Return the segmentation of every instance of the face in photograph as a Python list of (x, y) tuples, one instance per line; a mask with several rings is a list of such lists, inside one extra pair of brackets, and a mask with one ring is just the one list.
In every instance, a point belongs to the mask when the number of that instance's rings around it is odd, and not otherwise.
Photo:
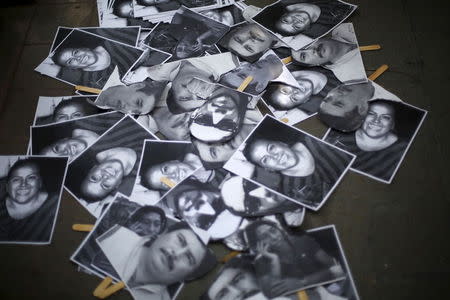
[(268, 55), (267, 57), (263, 58), (252, 64), (248, 63), (242, 63), (239, 67), (221, 76), (220, 82), (225, 85), (236, 88), (240, 86), (243, 81), (249, 76), (252, 76), (253, 78), (246, 90), (249, 91), (252, 89), (258, 94), (262, 92), (266, 87), (269, 82), (280, 76), (283, 70), (282, 68), (283, 66), (281, 61), (274, 55)]
[(313, 71), (297, 71), (292, 73), (298, 84), (298, 87), (291, 86), (283, 83), (276, 82), (269, 84), (264, 95), (264, 100), (265, 100), (276, 109), (283, 110), (287, 110), (298, 106), (310, 100), (311, 96), (318, 94), (324, 87), (328, 81), (326, 76), (321, 73)]
[(367, 136), (373, 139), (378, 139), (387, 136), (394, 129), (395, 121), (395, 112), (393, 107), (387, 103), (378, 102), (370, 104), (368, 113), (361, 128), (362, 132)]
[(173, 51), (174, 56), (179, 59), (200, 56), (204, 52), (205, 46), (199, 38), (200, 33), (196, 31), (187, 32), (178, 42)]
[(165, 215), (159, 208), (145, 206), (138, 209), (130, 218), (127, 222), (125, 226), (134, 232), (141, 236), (155, 236), (160, 233), (165, 229), (166, 219)]
[(255, 216), (273, 214), (273, 212), (284, 207), (290, 207), (290, 201), (272, 192), (265, 188), (252, 183), (238, 176), (234, 176), (226, 180), (223, 184), (221, 189), (221, 193), (224, 203), (230, 210), (239, 215), (250, 216)]
[(102, 46), (98, 46), (95, 48), (77, 47), (69, 47), (59, 46), (55, 51), (51, 58), (57, 65), (71, 69), (77, 69), (85, 71), (100, 71), (105, 69), (109, 67), (111, 63), (111, 58), (109, 53)]
[(8, 196), (8, 198), (10, 201), (19, 205), (23, 205), (37, 199), (43, 185), (42, 179), (38, 165), (34, 163), (30, 162), (23, 163), (19, 161), (9, 170), (8, 179), (6, 188)]
[(255, 294), (259, 293), (260, 290), (258, 284), (255, 274), (249, 267), (243, 267), (238, 265), (234, 266), (228, 266), (226, 265), (211, 285), (206, 294), (210, 300), (241, 299), (245, 299)]
[(190, 113), (188, 112), (177, 114), (172, 114), (167, 107), (161, 107), (156, 109), (151, 113), (156, 122), (158, 127), (158, 131), (164, 135), (167, 139), (171, 140), (186, 141), (190, 140), (189, 124), (190, 118)]
[(193, 231), (186, 228), (179, 228), (181, 229), (171, 230), (158, 236), (145, 252), (143, 251), (141, 257), (141, 264), (138, 266), (143, 268), (143, 272), (147, 274), (146, 278), (151, 278), (151, 282), (167, 285), (175, 283), (184, 280), (201, 265), (202, 261), (207, 254), (206, 248)]
[(368, 102), (374, 93), (374, 88), (371, 82), (366, 83), (347, 85), (343, 84), (331, 90), (323, 100), (319, 109), (319, 118), (328, 125), (333, 128), (343, 131), (352, 131), (357, 129), (363, 122), (368, 110)]
[(158, 4), (167, 3), (173, 0), (136, 0), (136, 1), (139, 5), (146, 6), (153, 6)]
[(112, 7), (113, 9), (113, 14), (121, 18), (132, 18), (134, 14), (132, 0), (115, 0)]
[(256, 60), (258, 56), (262, 55), (265, 51), (269, 49), (274, 41), (274, 38), (266, 31), (259, 26), (255, 24), (248, 24), (241, 26), (229, 33), (227, 37), (229, 38), (226, 47), (235, 53), (242, 58), (246, 59), (255, 58), (249, 61), (252, 61)]
[(196, 188), (194, 189), (186, 190), (178, 194), (176, 199), (178, 215), (189, 224), (203, 229), (207, 229), (215, 219), (217, 213), (214, 207), (216, 202), (220, 199), (220, 195), (219, 191), (215, 191), (208, 189)]
[(137, 114), (148, 114), (154, 107), (155, 103), (159, 98), (164, 87), (162, 83), (145, 80), (146, 81), (134, 83), (129, 85), (120, 85), (109, 87), (101, 93), (95, 103), (99, 106), (109, 108), (126, 113)]
[(93, 105), (89, 104), (85, 98), (82, 99), (74, 99), (64, 100), (59, 103), (55, 108), (53, 114), (53, 121), (57, 123), (59, 122), (71, 120), (79, 118), (93, 114), (99, 110)]
[(310, 66), (321, 66), (329, 64), (336, 60), (340, 55), (341, 46), (339, 44), (343, 44), (331, 38), (325, 37), (318, 40), (306, 49), (302, 49), (297, 51), (293, 51), (292, 55), (295, 60), (303, 64)]
[(201, 141), (210, 143), (215, 142), (223, 142), (232, 139), (238, 131), (242, 123), (246, 108), (246, 99), (241, 97), (238, 93), (228, 89), (222, 88), (218, 88), (211, 96), (208, 100), (191, 115), (190, 132), (195, 138)]
[(219, 163), (226, 162), (236, 150), (242, 143), (253, 128), (253, 126), (244, 124), (241, 128), (239, 132), (234, 138), (229, 141), (225, 143), (215, 143), (215, 144), (203, 142), (195, 139), (192, 141), (199, 153), (200, 158), (207, 163)]
[(214, 10), (210, 10), (202, 11), (201, 14), (205, 15), (205, 16), (223, 24), (230, 26), (234, 24), (235, 23), (234, 18), (230, 10), (224, 10), (212, 9)]
[(61, 139), (46, 147), (40, 152), (41, 155), (52, 156), (67, 156), (71, 159), (79, 154), (86, 149), (88, 145), (87, 142), (80, 138), (74, 137), (69, 138), (65, 138)]
[(177, 74), (173, 79), (171, 88), (168, 95), (167, 101), (168, 109), (174, 113), (180, 114), (179, 113), (191, 111), (203, 105), (206, 100), (203, 95), (205, 89), (209, 89), (209, 83), (213, 83), (213, 76), (208, 72), (197, 68), (191, 63), (186, 61), (182, 61)]
[(160, 180), (164, 177), (169, 179), (176, 184), (180, 182), (194, 171), (195, 171), (196, 167), (192, 166), (187, 163), (176, 160), (165, 162), (155, 165), (149, 168), (144, 174), (144, 179), (148, 185), (152, 188), (156, 190), (168, 190), (171, 188)]
[(313, 173), (315, 169), (315, 163), (314, 158), (306, 146), (302, 143), (297, 143), (292, 146), (282, 142), (278, 141), (259, 138), (253, 140), (245, 147), (244, 152), (245, 157), (251, 162), (268, 170), (282, 172), (280, 173), (287, 172), (296, 169), (295, 176), (298, 177), (304, 177)]
[(286, 10), (275, 23), (274, 25), (277, 32), (284, 36), (292, 36), (297, 35), (310, 28), (312, 24), (316, 21), (320, 15), (321, 11), (320, 7), (314, 4), (304, 3), (287, 6)]

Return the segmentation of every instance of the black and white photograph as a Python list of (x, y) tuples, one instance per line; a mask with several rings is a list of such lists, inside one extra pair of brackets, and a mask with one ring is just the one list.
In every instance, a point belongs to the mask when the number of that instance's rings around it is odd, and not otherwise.
[(165, 231), (169, 221), (161, 209), (153, 206), (142, 206), (122, 195), (118, 194), (114, 200), (106, 210), (98, 221), (93, 229), (86, 237), (72, 256), (71, 260), (87, 270), (97, 275), (102, 278), (109, 276), (120, 282), (120, 277), (107, 258), (95, 240), (109, 229), (116, 225), (122, 226), (132, 231), (142, 237), (154, 238), (159, 234)]
[(127, 72), (143, 53), (140, 49), (107, 39), (87, 32), (74, 29), (55, 49), (35, 70), (43, 74), (73, 85), (80, 85), (100, 89), (102, 88), (116, 67), (121, 76), (124, 76)]
[(195, 172), (169, 191), (156, 205), (164, 210), (169, 215), (180, 219), (186, 222), (195, 228), (199, 228), (206, 231), (210, 235), (213, 240), (223, 239), (238, 230), (243, 218), (234, 214), (225, 207), (221, 194), (220, 186), (229, 175), (224, 169), (219, 169), (212, 171), (212, 176), (204, 177), (204, 170), (200, 169)]
[(134, 18), (133, 0), (97, 0), (97, 6), (99, 23), (100, 27), (111, 27), (134, 26), (140, 26), (143, 28), (151, 28), (155, 25), (150, 22), (143, 20), (139, 18)]
[(266, 7), (251, 19), (259, 24), (275, 35), (292, 49), (298, 50), (308, 45), (317, 39), (325, 35), (351, 15), (357, 6), (338, 0), (280, 0)]
[(303, 66), (308, 67), (320, 66), (332, 71), (339, 80), (344, 83), (355, 83), (366, 82), (367, 78), (354, 28), (352, 23), (342, 23), (337, 27), (328, 35), (319, 39), (304, 49), (301, 49), (297, 51), (293, 50), (291, 54), (294, 62)]
[(256, 217), (277, 214), (294, 211), (298, 209), (303, 210), (302, 206), (280, 195), (275, 193), (260, 185), (239, 176), (231, 176), (222, 182), (221, 189), (221, 194), (225, 207), (234, 214), (246, 217)]
[[(201, 141), (191, 136), (191, 141), (196, 148), (204, 166), (207, 169), (214, 169), (221, 168), (224, 164), (228, 160), (263, 117), (261, 113), (258, 109), (248, 109), (245, 114), (243, 123), (238, 132), (231, 140), (224, 142), (213, 143)], [(178, 129), (180, 130), (181, 125)]]
[(242, 14), (242, 9), (237, 6), (238, 5), (233, 4), (233, 5), (226, 6), (221, 8), (212, 9), (200, 11), (201, 14), (209, 18), (226, 25), (231, 26), (244, 22), (245, 20)]
[(319, 210), (337, 185), (348, 170), (355, 157), (354, 155), (322, 141), (300, 130), (275, 119), (267, 114), (223, 167), (229, 171), (255, 182), (304, 206), (315, 211)]
[(116, 193), (119, 192), (126, 196), (130, 196), (136, 179), (139, 161), (145, 139), (155, 139), (157, 138), (143, 127), (130, 116), (125, 116), (122, 120), (117, 123), (107, 131), (92, 145), (73, 160), (69, 165), (65, 187), (79, 202), (83, 206), (93, 215), (98, 218), (102, 212), (113, 199)]
[(370, 101), (378, 99), (383, 99), (401, 102), (398, 97), (383, 88), (374, 82), (370, 80), (368, 82), (355, 84), (341, 84), (330, 90), (320, 104), (318, 111), (318, 116), (321, 121), (331, 128), (344, 132), (350, 132), (354, 131), (360, 127), (364, 121), (368, 112), (369, 104)]
[(262, 97), (263, 101), (276, 118), (282, 120), (288, 124), (293, 125), (302, 121), (316, 114), (322, 101), (327, 95), (329, 91), (341, 84), (332, 71), (319, 67), (310, 67), (306, 68), (292, 63), (287, 66), (287, 68), (295, 80), (295, 84), (291, 84), (283, 82), (273, 82), (269, 83)]
[[(111, 28), (97, 27), (80, 27), (76, 29), (100, 36), (107, 39), (125, 44), (133, 47), (137, 47), (137, 43), (141, 30), (141, 26), (130, 26), (128, 27), (115, 27)], [(59, 26), (55, 35), (52, 45), (51, 45), (49, 53), (52, 53), (59, 44), (71, 33), (74, 28), (69, 27)]]
[(268, 83), (280, 77), (283, 72), (283, 62), (271, 51), (263, 55), (259, 60), (254, 63), (243, 62), (235, 69), (222, 75), (219, 82), (224, 85), (235, 89), (239, 87), (247, 76), (252, 76), (252, 80), (246, 88), (244, 92), (254, 95), (258, 95), (262, 93), (267, 86)]
[(53, 234), (60, 203), (61, 196), (66, 174), (67, 164), (67, 157), (53, 158), (38, 156), (0, 156), (0, 244), (50, 244)]
[(219, 45), (227, 49), (245, 61), (253, 63), (257, 61), (263, 54), (277, 43), (278, 39), (272, 34), (257, 24), (246, 22), (244, 22), (231, 27), (229, 32), (219, 41)]
[(351, 167), (354, 171), (386, 183), (391, 183), (406, 153), (426, 116), (427, 112), (424, 110), (403, 102), (381, 99), (377, 99), (369, 102), (368, 107), (368, 112), (363, 121), (360, 127), (353, 132), (343, 132), (330, 129), (325, 136), (324, 140), (340, 148), (356, 155), (356, 158)]
[(133, 189), (132, 197), (134, 201), (148, 205), (153, 205), (160, 200), (161, 197), (174, 186), (193, 173), (203, 165), (193, 146), (190, 142), (160, 141), (149, 140), (145, 142), (135, 185)]
[(243, 125), (247, 109), (252, 97), (237, 90), (218, 85), (214, 85), (211, 94), (206, 97), (206, 102), (201, 106), (194, 110), (191, 115), (189, 125), (190, 134), (196, 139), (203, 142), (210, 143), (227, 142), (234, 138), (239, 132)]
[(119, 81), (119, 83), (115, 84), (108, 80), (104, 88), (95, 101), (95, 105), (104, 109), (113, 109), (127, 114), (140, 115), (147, 114), (151, 112), (155, 106), (156, 102), (160, 99), (163, 92), (166, 86), (166, 82), (154, 81), (150, 79), (147, 79), (143, 81), (130, 84), (125, 84)]
[(205, 51), (215, 47), (214, 45), (228, 32), (229, 26), (195, 12), (185, 7), (180, 7), (173, 17), (170, 24), (160, 23), (154, 28), (144, 41), (144, 45), (172, 54), (171, 60), (177, 60), (192, 57), (196, 57), (204, 55)]
[(181, 7), (181, 2), (177, 0), (133, 0), (132, 3), (134, 17), (138, 18), (141, 17), (146, 17), (154, 15), (158, 15), (158, 14), (171, 11), (171, 12), (175, 11)]
[(50, 97), (40, 96), (38, 100), (33, 125), (43, 125), (62, 122), (107, 112), (109, 110), (98, 108), (94, 103), (96, 96), (68, 96)]
[(123, 118), (123, 114), (116, 112), (110, 112), (102, 114), (80, 118), (75, 120), (66, 121), (54, 124), (38, 126), (32, 126), (30, 129), (31, 153), (35, 155), (52, 156), (69, 156), (69, 162), (94, 143), (102, 134), (108, 130), (115, 124)]
[(124, 226), (117, 224), (96, 239), (99, 246), (131, 293), (134, 299), (138, 300), (153, 299), (160, 299), (165, 300), (174, 299), (176, 295), (177, 285), (181, 285), (185, 281), (190, 281), (201, 277), (215, 267), (216, 259), (213, 253), (207, 246), (207, 242), (202, 239), (184, 222), (178, 222), (167, 217), (166, 229), (155, 236), (140, 236), (134, 231)]
[(262, 220), (258, 220), (245, 228), (245, 238), (248, 242), (250, 253), (254, 256), (253, 263), (256, 275), (263, 294), (269, 299), (279, 296), (288, 294), (311, 287), (345, 279), (344, 261), (342, 261), (341, 250), (334, 234), (322, 236), (318, 236), (309, 232), (291, 231), (273, 222)]

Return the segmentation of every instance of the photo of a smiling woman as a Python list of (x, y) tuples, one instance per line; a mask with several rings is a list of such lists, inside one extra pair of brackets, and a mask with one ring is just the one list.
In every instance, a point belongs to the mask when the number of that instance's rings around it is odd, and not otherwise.
[(50, 242), (59, 202), (59, 198), (64, 178), (67, 161), (67, 158), (25, 157), (3, 156), (0, 159), (1, 172), (0, 179), (0, 243), (8, 242), (11, 243), (48, 243)]
[(282, 194), (301, 204), (305, 205), (313, 209), (317, 209), (330, 191), (337, 183), (353, 159), (352, 155), (339, 150), (278, 121), (271, 117), (266, 117), (245, 142), (245, 145), (241, 151), (236, 152), (224, 168), (241, 176), (252, 179), (266, 187)]
[(400, 102), (381, 99), (377, 99), (370, 102), (368, 112), (361, 127), (354, 132), (346, 133), (332, 130), (326, 135), (325, 140), (335, 145), (356, 155), (357, 157), (351, 167), (356, 170), (385, 182), (390, 182), (411, 140), (426, 112)]

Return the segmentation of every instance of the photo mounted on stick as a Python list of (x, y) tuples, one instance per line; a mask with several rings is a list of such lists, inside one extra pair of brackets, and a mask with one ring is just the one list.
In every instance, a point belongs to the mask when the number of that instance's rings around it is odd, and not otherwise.
[(352, 132), (342, 132), (330, 129), (325, 136), (324, 140), (340, 148), (356, 155), (356, 159), (351, 166), (352, 170), (383, 182), (387, 183), (391, 183), (404, 157), (420, 127), (427, 113), (426, 111), (406, 103), (396, 101), (381, 99), (376, 99), (369, 102), (368, 107), (368, 112), (359, 128)]
[(90, 147), (83, 152), (74, 160), (69, 165), (65, 187), (79, 202), (85, 208), (96, 217), (99, 217), (102, 212), (113, 199), (116, 193), (119, 192), (126, 196), (131, 195), (137, 174), (139, 159), (141, 155), (144, 142), (147, 139), (157, 139), (153, 135), (132, 118), (126, 115), (122, 120), (117, 123), (107, 131)]
[(280, 0), (268, 6), (252, 18), (256, 22), (275, 35), (291, 48), (295, 50), (298, 50), (306, 46), (318, 38), (322, 37), (350, 16), (356, 8), (356, 6), (339, 0)]
[(354, 159), (354, 155), (322, 141), (302, 131), (277, 120), (267, 114), (225, 165), (224, 168), (238, 175), (256, 182), (306, 207), (316, 211), (321, 207), (345, 174)]
[(67, 157), (53, 158), (38, 156), (0, 156), (0, 243), (21, 244), (49, 244), (51, 241), (58, 212), (63, 185), (65, 180), (67, 165)]
[(367, 78), (354, 28), (352, 23), (342, 23), (333, 30), (327, 36), (320, 38), (305, 49), (301, 49), (297, 51), (292, 50), (292, 57), (295, 63), (305, 67), (309, 67), (320, 66), (332, 71), (339, 80), (344, 83), (355, 83), (366, 82)]
[(154, 205), (166, 193), (174, 186), (193, 173), (202, 166), (202, 162), (197, 154), (195, 154), (195, 149), (190, 142), (162, 141), (149, 140), (145, 142), (142, 156), (138, 172), (138, 176), (133, 191), (132, 196), (133, 200), (146, 205)]
[[(134, 228), (128, 228), (123, 225), (117, 224), (100, 236), (96, 240), (101, 249), (131, 293), (135, 300), (156, 299), (168, 300), (176, 298), (176, 292), (181, 284), (185, 281), (190, 281), (201, 277), (214, 268), (216, 261), (214, 254), (207, 246), (207, 242), (194, 232), (187, 223), (174, 220), (162, 214), (166, 220), (165, 229), (154, 235), (148, 235), (140, 236)], [(151, 206), (147, 206), (143, 208), (157, 208)]]

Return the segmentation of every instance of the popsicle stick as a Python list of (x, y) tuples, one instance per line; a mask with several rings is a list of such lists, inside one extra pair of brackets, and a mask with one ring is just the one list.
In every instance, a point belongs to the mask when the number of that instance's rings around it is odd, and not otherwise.
[(293, 60), (292, 56), (289, 56), (280, 60), (284, 63), (282, 64), (287, 64), (291, 62)]
[(73, 224), (72, 226), (72, 230), (76, 231), (85, 232), (89, 232), (93, 229), (94, 225), (92, 224)]
[(97, 286), (93, 293), (93, 295), (97, 297), (105, 291), (112, 282), (112, 278), (110, 277), (105, 277), (101, 283)]
[(227, 262), (234, 257), (240, 254), (240, 252), (238, 251), (231, 251), (231, 252), (224, 256), (220, 261), (221, 263), (225, 263)]
[(97, 297), (100, 299), (104, 299), (119, 291), (125, 287), (125, 286), (124, 282), (119, 282), (115, 284), (114, 284), (107, 288), (96, 296)]
[(95, 94), (100, 94), (102, 90), (100, 89), (92, 88), (84, 86), (77, 85), (76, 87), (75, 85), (75, 89), (81, 91), (87, 92)]
[(285, 123), (288, 123), (289, 121), (289, 119), (287, 118), (282, 118), (281, 121)]
[(297, 295), (298, 300), (309, 300), (309, 298), (305, 290), (301, 290), (303, 291), (299, 291), (298, 290)]
[(172, 188), (177, 184), (168, 178), (166, 177), (162, 177), (161, 176), (160, 181), (168, 186), (168, 187)]
[(388, 65), (384, 64), (381, 66), (367, 78), (373, 81), (375, 80), (381, 75), (388, 69)]
[(381, 45), (377, 44), (373, 44), (373, 45), (360, 46), (359, 49), (361, 52), (366, 51), (370, 51), (377, 50), (381, 49)]
[(251, 76), (247, 76), (249, 77), (246, 77), (239, 87), (238, 86), (237, 91), (243, 92), (253, 79), (253, 77)]

